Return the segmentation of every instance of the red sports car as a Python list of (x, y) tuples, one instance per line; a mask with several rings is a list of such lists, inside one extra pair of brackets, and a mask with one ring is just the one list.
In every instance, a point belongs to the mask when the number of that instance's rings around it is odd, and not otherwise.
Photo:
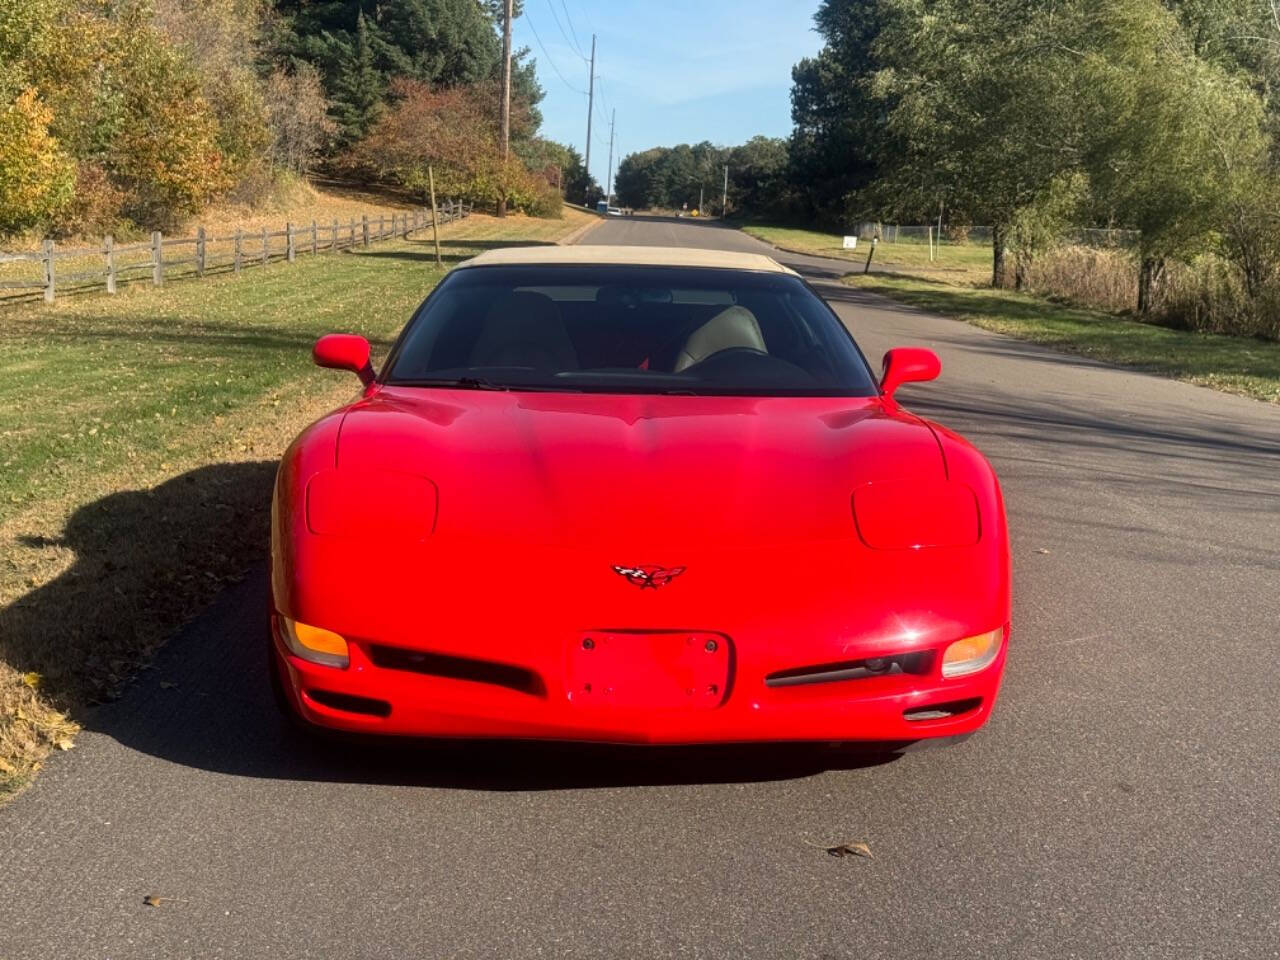
[(900, 383), (937, 377), (940, 362), (928, 349), (906, 348), (887, 352), (879, 382), (838, 317), (798, 275), (764, 256), (644, 247), (552, 247), (487, 251), (449, 273), (407, 324), (379, 373), (371, 367), (369, 343), (357, 336), (327, 335), (314, 346), (318, 365), (353, 370), (365, 386), (359, 398), (308, 427), (284, 455), (273, 494), (271, 668), (286, 705), (309, 725), (345, 731), (443, 737), (536, 738), (647, 743), (797, 740), (905, 742), (967, 734), (985, 723), (997, 695), (1010, 630), (1010, 559), (1002, 495), (990, 464), (961, 437), (900, 408), (893, 395)]

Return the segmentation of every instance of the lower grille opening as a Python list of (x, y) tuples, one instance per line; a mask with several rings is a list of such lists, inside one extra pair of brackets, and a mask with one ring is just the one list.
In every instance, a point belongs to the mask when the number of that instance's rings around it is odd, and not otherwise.
[(913, 708), (904, 712), (903, 717), (908, 721), (921, 721), (945, 719), (973, 711), (979, 708), (982, 702), (982, 698), (971, 698)]
[(391, 714), (391, 705), (385, 701), (369, 698), (321, 690), (307, 689), (306, 694), (309, 698), (322, 705), (340, 711), (384, 718)]
[(905, 674), (924, 674), (930, 672), (933, 656), (932, 650), (913, 653), (815, 665), (789, 669), (769, 674), (765, 679), (766, 686), (781, 687), (819, 683), (835, 682)]
[(443, 654), (411, 650), (383, 645), (374, 645), (369, 648), (370, 659), (377, 667), (418, 673), (427, 675), (489, 684), (540, 697), (546, 695), (546, 689), (542, 679), (537, 673), (522, 667), (494, 662)]

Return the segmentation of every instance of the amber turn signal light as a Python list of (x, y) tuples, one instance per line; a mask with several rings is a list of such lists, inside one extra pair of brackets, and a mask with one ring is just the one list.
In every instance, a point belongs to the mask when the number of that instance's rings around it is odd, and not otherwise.
[(346, 640), (335, 632), (282, 617), (280, 619), (282, 635), (291, 652), (304, 660), (323, 665), (341, 668), (346, 668), (349, 664), (349, 652)]
[(947, 677), (962, 676), (976, 672), (990, 665), (996, 658), (1000, 650), (1004, 631), (1002, 627), (988, 632), (959, 640), (949, 645), (944, 652), (942, 664), (942, 676)]

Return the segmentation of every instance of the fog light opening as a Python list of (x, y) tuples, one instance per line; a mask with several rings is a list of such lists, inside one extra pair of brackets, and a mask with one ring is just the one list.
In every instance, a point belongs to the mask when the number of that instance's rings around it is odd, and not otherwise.
[(908, 722), (915, 722), (947, 719), (976, 710), (982, 705), (981, 697), (968, 699), (918, 707), (904, 711), (903, 716)]

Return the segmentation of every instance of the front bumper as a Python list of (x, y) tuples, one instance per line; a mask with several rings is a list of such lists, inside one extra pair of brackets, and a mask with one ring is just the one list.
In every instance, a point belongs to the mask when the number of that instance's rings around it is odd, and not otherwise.
[(342, 731), (419, 737), (540, 739), (645, 744), (678, 744), (783, 741), (912, 741), (968, 735), (986, 723), (997, 696), (1007, 650), (1009, 629), (993, 664), (967, 677), (943, 678), (940, 674), (941, 646), (927, 671), (781, 686), (771, 685), (753, 657), (741, 655), (751, 640), (729, 640), (735, 648), (727, 686), (709, 703), (639, 705), (632, 703), (605, 703), (573, 694), (563, 662), (526, 669), (505, 664), (493, 675), (445, 666), (433, 673), (388, 663), (379, 646), (360, 641), (350, 641), (350, 665), (344, 670), (313, 664), (288, 652), (280, 636), (278, 619), (273, 617), (273, 645), (287, 699), (304, 720), (318, 726)]

